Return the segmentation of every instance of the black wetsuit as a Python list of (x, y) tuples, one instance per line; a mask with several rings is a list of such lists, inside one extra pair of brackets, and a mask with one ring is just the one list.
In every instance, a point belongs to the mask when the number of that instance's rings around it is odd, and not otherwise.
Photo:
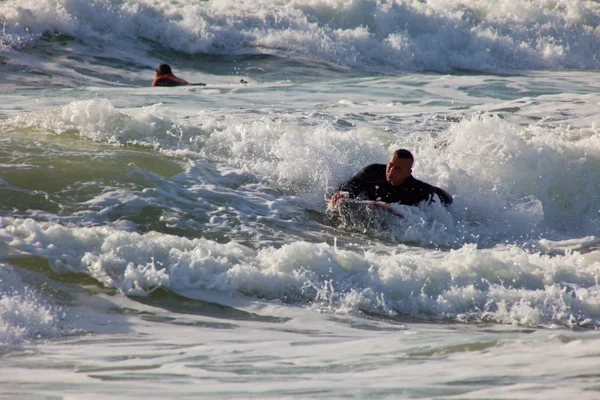
[(432, 201), (434, 193), (438, 195), (443, 205), (446, 206), (452, 203), (453, 199), (447, 192), (439, 188), (426, 183), (415, 178), (411, 175), (407, 177), (403, 183), (399, 185), (393, 185), (386, 181), (386, 164), (371, 164), (362, 170), (350, 180), (342, 185), (338, 190), (349, 192), (351, 198), (362, 198), (368, 200), (379, 201), (387, 203), (397, 203), (412, 206), (414, 206), (425, 200)]

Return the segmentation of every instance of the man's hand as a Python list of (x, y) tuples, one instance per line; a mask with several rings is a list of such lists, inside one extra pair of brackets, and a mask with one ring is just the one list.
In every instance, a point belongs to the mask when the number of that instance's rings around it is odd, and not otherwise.
[(347, 192), (341, 191), (333, 194), (329, 202), (328, 208), (331, 208), (338, 204), (341, 201), (345, 200), (349, 198), (349, 193)]

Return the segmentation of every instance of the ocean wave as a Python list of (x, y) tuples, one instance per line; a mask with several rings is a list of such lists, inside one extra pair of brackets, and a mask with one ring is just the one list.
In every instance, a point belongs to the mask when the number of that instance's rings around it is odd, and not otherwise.
[(155, 44), (167, 50), (193, 54), (246, 54), (267, 53), (285, 57), (331, 63), (364, 70), (389, 72), (410, 70), (467, 71), (590, 69), (600, 68), (600, 4), (588, 1), (540, 2), (505, 1), (500, 8), (494, 0), (432, 1), (335, 0), (289, 1), (280, 2), (239, 0), (213, 2), (124, 0), (118, 1), (11, 0), (0, 4), (0, 22), (4, 25), (0, 37), (0, 51), (18, 50), (58, 35), (67, 35), (83, 43), (100, 40), (107, 46), (118, 46), (146, 51)]
[[(453, 220), (465, 226), (452, 231), (452, 236), (487, 237), (492, 241), (546, 235), (555, 239), (565, 233), (580, 235), (594, 234), (599, 228), (597, 206), (600, 196), (600, 183), (595, 173), (600, 165), (600, 144), (598, 134), (588, 129), (571, 129), (563, 126), (549, 127), (534, 124), (522, 127), (491, 114), (473, 115), (451, 125), (441, 136), (433, 137), (416, 134), (401, 138), (373, 136), (373, 129), (356, 128), (351, 136), (324, 121), (308, 129), (285, 120), (264, 117), (248, 122), (232, 115), (220, 121), (201, 113), (194, 119), (184, 119), (172, 114), (168, 108), (158, 105), (129, 110), (117, 109), (106, 99), (73, 101), (61, 108), (20, 115), (3, 120), (0, 126), (9, 129), (30, 129), (58, 134), (73, 132), (86, 139), (120, 145), (132, 144), (152, 149), (164, 155), (226, 164), (255, 175), (256, 179), (264, 179), (283, 192), (302, 196), (308, 203), (320, 203), (327, 192), (357, 171), (366, 163), (385, 159), (394, 148), (411, 147), (418, 160), (432, 160), (419, 166), (417, 176), (449, 190), (457, 198), (453, 208)], [(432, 215), (416, 213), (413, 222), (429, 220)], [(427, 236), (420, 232), (417, 242), (428, 241)], [(407, 240), (404, 226), (400, 223), (401, 237)], [(435, 243), (450, 243), (436, 235)], [(446, 229), (455, 224), (448, 222)]]
[(13, 345), (18, 345), (25, 341), (34, 340), (45, 337), (58, 335), (59, 330), (58, 326), (60, 309), (47, 303), (41, 294), (22, 281), (9, 264), (0, 262), (0, 346), (4, 344)]
[(325, 243), (298, 242), (277, 248), (267, 247), (255, 250), (233, 241), (223, 244), (207, 239), (190, 239), (153, 232), (142, 234), (120, 230), (116, 227), (68, 227), (53, 223), (4, 217), (1, 222), (0, 235), (11, 238), (13, 247), (48, 259), (56, 273), (74, 272), (89, 275), (108, 287), (117, 289), (127, 295), (144, 296), (161, 287), (174, 291), (197, 290), (210, 290), (230, 295), (239, 294), (271, 301), (301, 304), (325, 311), (342, 313), (363, 312), (391, 318), (408, 315), (423, 318), (448, 318), (460, 321), (487, 321), (534, 326), (600, 326), (600, 294), (595, 278), (598, 272), (597, 253), (584, 254), (569, 252), (559, 256), (528, 252), (515, 246), (500, 246), (483, 250), (472, 244), (448, 252), (401, 248), (383, 252), (342, 250)]

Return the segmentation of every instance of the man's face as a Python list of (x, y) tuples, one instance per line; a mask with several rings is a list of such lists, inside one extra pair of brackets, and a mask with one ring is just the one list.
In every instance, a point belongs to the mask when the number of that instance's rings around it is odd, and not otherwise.
[(386, 179), (390, 184), (395, 185), (400, 185), (412, 172), (412, 160), (405, 158), (399, 158), (393, 154), (388, 163), (386, 169)]

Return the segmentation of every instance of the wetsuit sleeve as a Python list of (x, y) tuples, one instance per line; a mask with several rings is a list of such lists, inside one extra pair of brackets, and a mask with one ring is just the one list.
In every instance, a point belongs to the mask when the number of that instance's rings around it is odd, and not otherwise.
[(446, 206), (452, 204), (453, 200), (452, 196), (442, 189), (437, 187), (434, 187), (434, 193), (438, 195), (443, 205)]
[(373, 164), (364, 168), (360, 171), (352, 178), (348, 181), (339, 187), (338, 191), (345, 191), (349, 193), (350, 198), (356, 198), (359, 194), (367, 189), (367, 183), (377, 179), (376, 174), (376, 169), (377, 164)]

